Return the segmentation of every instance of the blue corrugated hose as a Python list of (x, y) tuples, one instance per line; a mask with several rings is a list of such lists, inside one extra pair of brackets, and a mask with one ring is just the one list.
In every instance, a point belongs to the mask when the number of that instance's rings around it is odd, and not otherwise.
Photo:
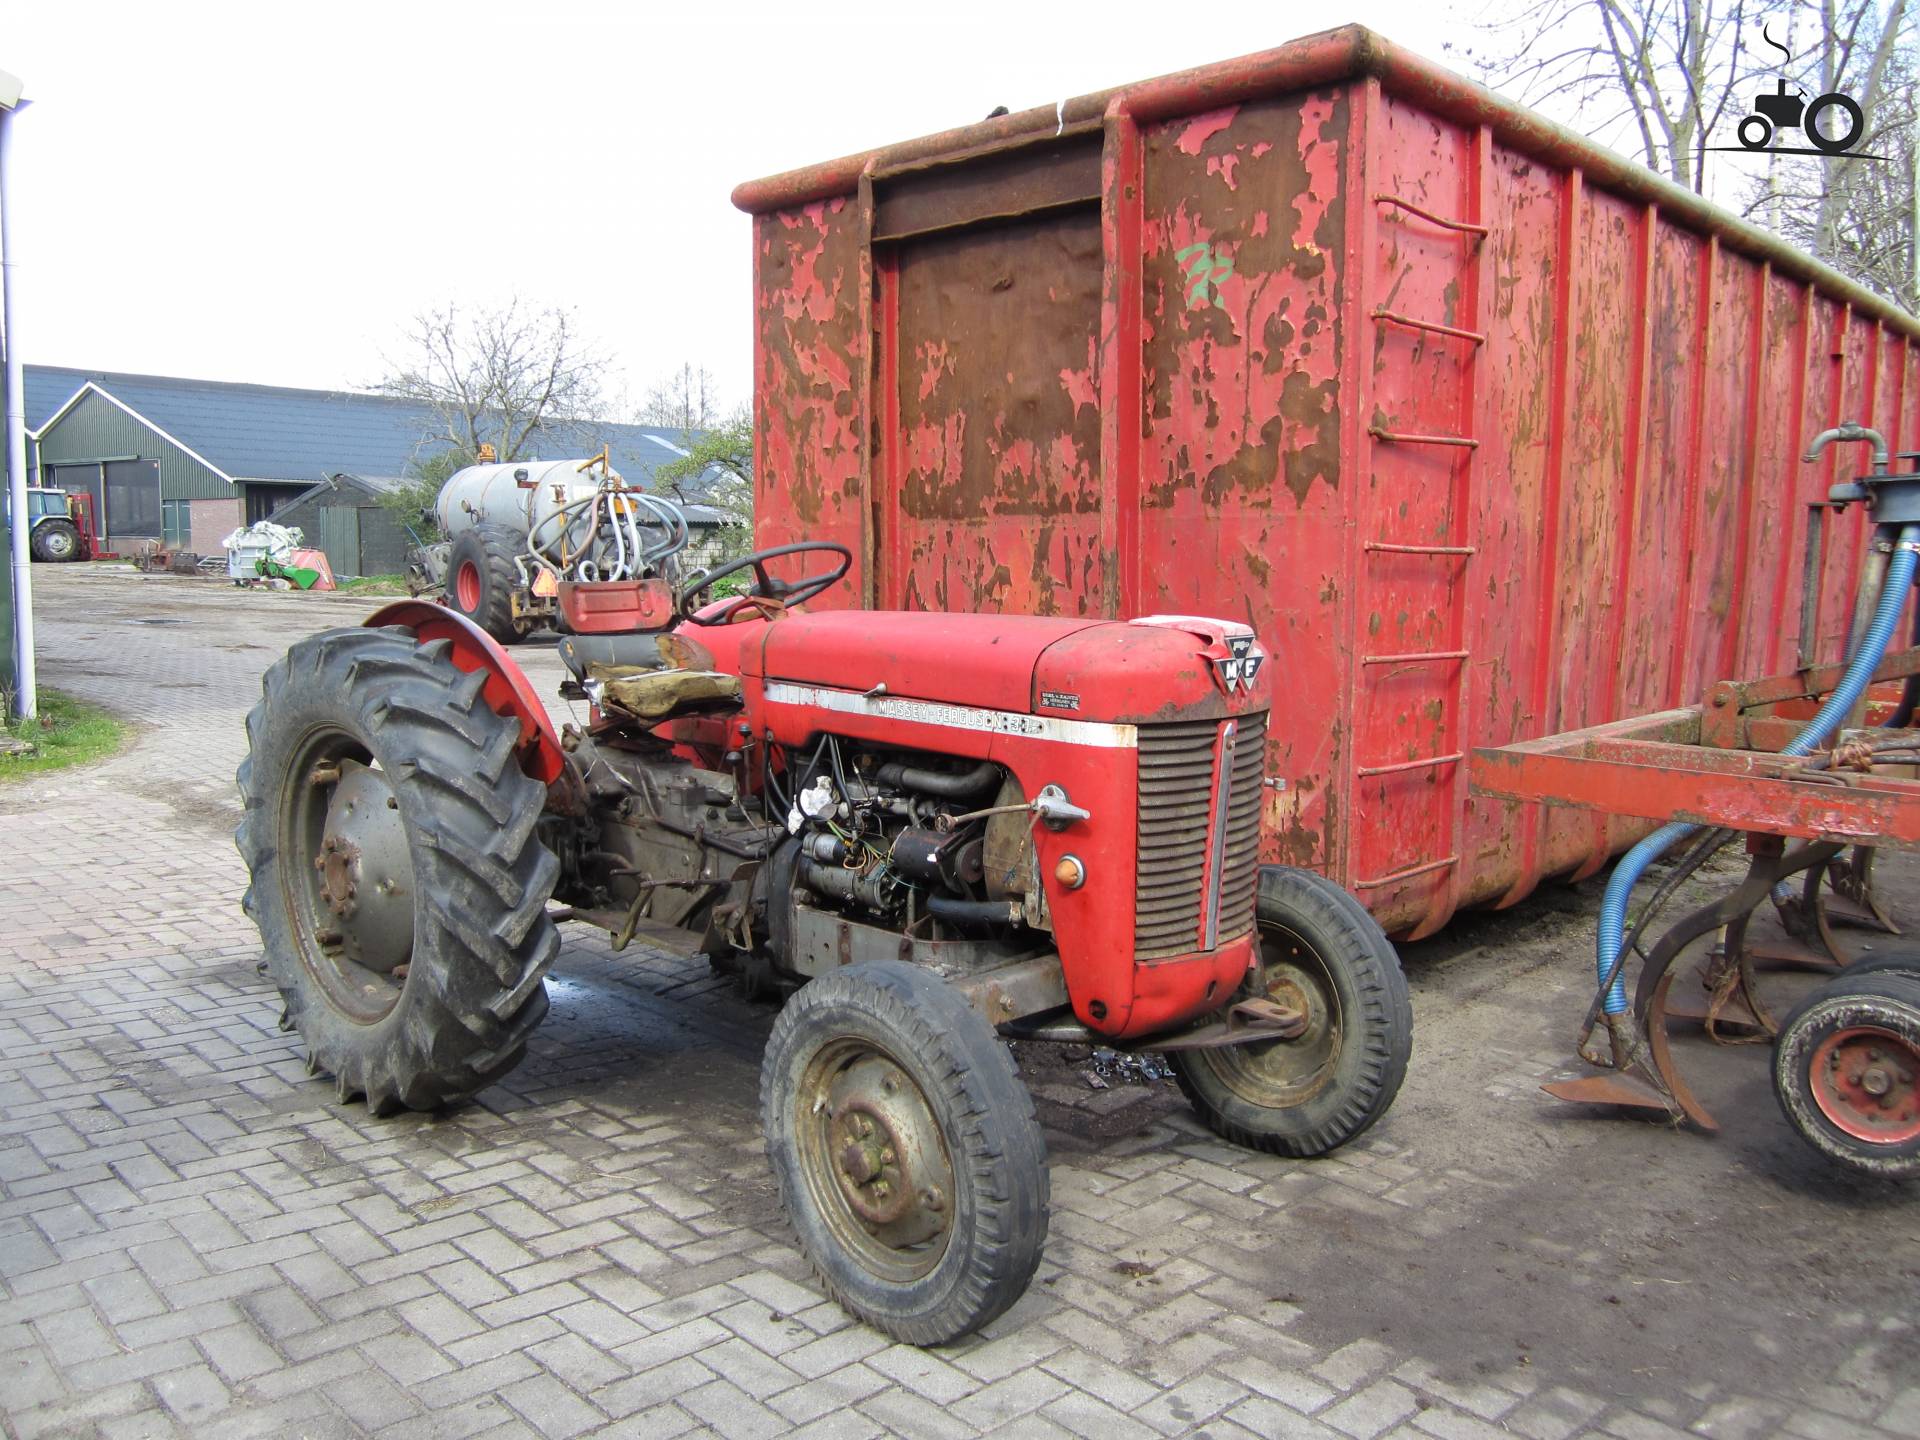
[[(1920, 525), (1907, 525), (1899, 532), (1871, 624), (1838, 685), (1811, 721), (1781, 753), (1791, 756), (1806, 755), (1826, 742), (1860, 700), (1884, 655), (1913, 582), (1916, 565), (1915, 545), (1920, 545)], [(1621, 1015), (1628, 1009), (1624, 972), (1614, 967), (1624, 940), (1626, 912), (1631, 892), (1649, 865), (1674, 844), (1700, 830), (1698, 825), (1675, 822), (1661, 827), (1629, 850), (1611, 875), (1600, 908), (1596, 952), (1597, 982), (1607, 987), (1603, 1010), (1609, 1015)]]

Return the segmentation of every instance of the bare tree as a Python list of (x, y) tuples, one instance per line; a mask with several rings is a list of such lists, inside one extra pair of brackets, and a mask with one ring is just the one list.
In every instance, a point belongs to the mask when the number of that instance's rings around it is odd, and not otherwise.
[(1483, 41), (1449, 48), (1463, 54), (1490, 86), (1511, 91), (1524, 102), (1561, 115), (1591, 134), (1608, 137), (1629, 123), (1648, 167), (1697, 192), (1703, 190), (1707, 139), (1726, 112), (1751, 64), (1741, 53), (1740, 31), (1750, 0), (1548, 0), (1544, 5), (1516, 8), (1483, 24)]
[(1855, 154), (1844, 157), (1783, 157), (1753, 184), (1745, 213), (1911, 312), (1920, 313), (1920, 258), (1915, 252), (1916, 124), (1920, 124), (1915, 92), (1916, 57), (1911, 46), (1902, 45), (1889, 56), (1876, 103), (1865, 111), (1868, 129)]
[(413, 318), (406, 332), (407, 360), (390, 364), (390, 373), (377, 387), (381, 392), (415, 401), (431, 409), (441, 428), (436, 436), (469, 462), (488, 443), (502, 462), (526, 458), (541, 438), (578, 444), (601, 403), (609, 364), (605, 356), (579, 334), (571, 312), (557, 308), (533, 309), (517, 298), (501, 308), (466, 311), (452, 304), (422, 311)]
[[(1703, 194), (1708, 150), (1734, 144), (1736, 122), (1756, 96), (1782, 78), (1806, 100), (1838, 91), (1858, 103), (1866, 118), (1868, 135), (1842, 155), (1767, 154), (1765, 175), (1734, 188), (1748, 215), (1846, 273), (1911, 309), (1915, 298), (1915, 80), (1920, 66), (1911, 53), (1915, 0), (1788, 0), (1784, 11), (1760, 9), (1760, 0), (1550, 0), (1538, 9), (1523, 8), (1523, 0), (1496, 0), (1501, 6), (1474, 45), (1458, 47), (1485, 79), (1603, 139), (1631, 133), (1647, 166)], [(1772, 145), (1814, 149), (1798, 131)], [(1740, 176), (1740, 160), (1720, 160)], [(1765, 46), (1788, 56), (1784, 65)]]
[(709, 429), (721, 420), (716, 387), (711, 373), (705, 367), (695, 367), (689, 361), (651, 386), (635, 417), (640, 423), (676, 429), (688, 434)]
[[(1895, 238), (1883, 232), (1897, 202), (1888, 183), (1907, 197), (1899, 229), (1910, 238), (1912, 185), (1913, 57), (1903, 50), (1912, 39), (1912, 12), (1907, 0), (1799, 0), (1797, 10), (1814, 14), (1813, 43), (1787, 63), (1786, 77), (1811, 97), (1836, 92), (1848, 94), (1866, 115), (1868, 137), (1848, 152), (1776, 166), (1769, 177), (1773, 187), (1791, 196), (1793, 203), (1780, 206), (1776, 228), (1816, 254), (1870, 284), (1880, 267), (1876, 258)], [(1878, 285), (1888, 295), (1911, 291), (1910, 282), (1894, 291)], [(1849, 268), (1848, 259), (1860, 262), (1862, 269)]]
[(719, 530), (705, 558), (708, 564), (731, 558), (751, 548), (753, 516), (753, 427), (750, 413), (742, 408), (708, 426), (685, 456), (661, 466), (654, 473), (655, 486), (682, 503), (703, 505), (719, 513)]

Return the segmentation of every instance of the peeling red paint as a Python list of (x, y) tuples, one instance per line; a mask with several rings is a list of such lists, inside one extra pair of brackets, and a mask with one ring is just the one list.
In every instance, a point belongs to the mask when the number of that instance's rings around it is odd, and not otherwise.
[[(1883, 426), (1898, 449), (1920, 440), (1920, 329), (1737, 227), (1359, 32), (1353, 31), (807, 172), (741, 192), (795, 199), (765, 206), (754, 222), (760, 539), (840, 539), (859, 555), (858, 588), (825, 602), (1055, 614), (1205, 612), (1249, 621), (1286, 677), (1269, 732), (1268, 858), (1325, 870), (1357, 892), (1391, 930), (1426, 934), (1466, 904), (1512, 903), (1547, 875), (1590, 872), (1645, 827), (1471, 794), (1458, 754), (1696, 700), (1717, 679), (1790, 670), (1797, 660), (1805, 502), (1823, 493), (1839, 463), (1798, 464), (1806, 437), (1841, 417)], [(1850, 513), (1821, 557), (1816, 655), (1836, 655), (1863, 533)], [(896, 173), (913, 175), (922, 227), (873, 238), (872, 216)]]

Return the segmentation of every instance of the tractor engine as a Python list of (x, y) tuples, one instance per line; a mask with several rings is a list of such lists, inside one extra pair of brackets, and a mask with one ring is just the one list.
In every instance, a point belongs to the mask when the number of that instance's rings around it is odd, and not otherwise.
[(830, 736), (826, 743), (833, 768), (797, 788), (783, 822), (796, 843), (790, 868), (802, 901), (862, 916), (905, 932), (933, 929), (930, 922), (963, 931), (1014, 927), (1047, 928), (1044, 897), (1038, 885), (1030, 839), (1031, 808), (1002, 768), (988, 760), (958, 769), (938, 758), (864, 750), (843, 757), (841, 743)]

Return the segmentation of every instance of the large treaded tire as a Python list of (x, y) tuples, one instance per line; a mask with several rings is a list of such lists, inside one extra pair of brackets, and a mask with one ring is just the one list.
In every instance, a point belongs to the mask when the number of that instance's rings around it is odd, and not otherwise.
[[(762, 1064), (761, 1102), (767, 1152), (781, 1199), (803, 1252), (828, 1292), (848, 1311), (899, 1341), (925, 1346), (954, 1340), (1003, 1313), (1024, 1293), (1042, 1257), (1048, 1225), (1049, 1184), (1044, 1138), (1006, 1045), (956, 989), (923, 968), (896, 961), (862, 962), (814, 979), (788, 1000), (775, 1025)], [(835, 1234), (832, 1185), (808, 1164), (801, 1127), (828, 1123), (807, 1088), (823, 1059), (840, 1046), (869, 1047), (887, 1056), (912, 1082), (936, 1124), (954, 1189), (941, 1207), (952, 1219), (943, 1245), (925, 1273), (902, 1279), (881, 1275)]]
[(1202, 1122), (1222, 1137), (1247, 1148), (1301, 1159), (1326, 1154), (1365, 1132), (1388, 1110), (1402, 1084), (1411, 1054), (1411, 1001), (1397, 955), (1376, 921), (1350, 893), (1316, 873), (1271, 865), (1261, 870), (1255, 917), (1261, 933), (1262, 960), (1243, 993), (1299, 1004), (1304, 974), (1312, 1029), (1300, 1039), (1226, 1048), (1167, 1052), (1176, 1079)]
[[(1920, 1178), (1920, 1134), (1914, 1127), (1914, 1088), (1920, 1072), (1920, 973), (1887, 967), (1844, 974), (1810, 991), (1782, 1023), (1774, 1045), (1772, 1075), (1776, 1098), (1791, 1127), (1828, 1160), (1861, 1173), (1892, 1181)], [(1819, 1083), (1828, 1063), (1836, 1073), (1851, 1068), (1856, 1056), (1841, 1054), (1851, 1034), (1854, 1048), (1865, 1048), (1880, 1061), (1907, 1118), (1904, 1139), (1897, 1123), (1890, 1134), (1873, 1134), (1889, 1116), (1878, 1108), (1889, 1101), (1842, 1101), (1836, 1085)], [(1862, 1117), (1871, 1113), (1882, 1117), (1860, 1124)]]
[(80, 554), (79, 533), (77, 527), (69, 521), (56, 519), (43, 522), (34, 528), (30, 537), (30, 551), (33, 559), (50, 563), (62, 563), (76, 560)]
[[(422, 644), (405, 628), (331, 630), (301, 641), (265, 673), (262, 699), (247, 717), (250, 753), (237, 774), (245, 810), (235, 841), (251, 875), (243, 906), (259, 926), (270, 974), (285, 999), (286, 1021), (306, 1042), (310, 1067), (334, 1074), (343, 1100), (363, 1095), (374, 1114), (433, 1108), (468, 1097), (511, 1071), (548, 1008), (543, 977), (559, 948), (557, 929), (545, 910), (559, 864), (535, 833), (546, 789), (521, 771), (515, 757), (518, 723), (497, 715), (481, 697), (485, 674), (455, 668), (445, 640)], [(370, 1023), (343, 1012), (314, 968), (327, 962), (301, 917), (305, 858), (294, 820), (315, 736), (330, 737), (379, 766), (404, 829), (413, 892), (412, 955), (390, 1012)]]
[(496, 640), (508, 645), (524, 637), (525, 630), (514, 617), (511, 597), (519, 581), (515, 559), (520, 549), (517, 537), (495, 525), (476, 525), (455, 538), (451, 544), (444, 594), (450, 607), (470, 618)]

